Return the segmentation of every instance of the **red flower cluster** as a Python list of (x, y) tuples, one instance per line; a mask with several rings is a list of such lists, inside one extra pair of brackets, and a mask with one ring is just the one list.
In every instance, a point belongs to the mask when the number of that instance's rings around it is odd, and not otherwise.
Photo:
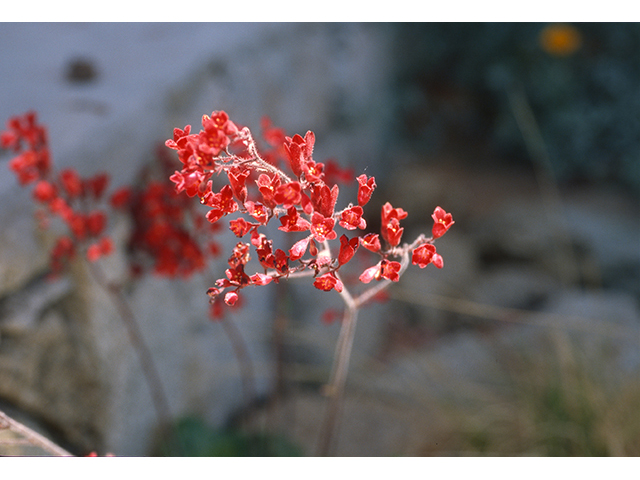
[(12, 117), (7, 123), (7, 130), (0, 134), (0, 141), (3, 148), (11, 149), (19, 154), (9, 162), (9, 167), (17, 176), (21, 185), (35, 184), (32, 193), (34, 200), (43, 207), (35, 213), (44, 227), (48, 226), (50, 218), (58, 217), (67, 225), (70, 235), (60, 236), (51, 252), (51, 265), (54, 273), (58, 272), (66, 260), (74, 256), (79, 245), (86, 247), (86, 256), (89, 261), (95, 261), (113, 251), (112, 239), (104, 234), (107, 221), (106, 213), (94, 207), (101, 200), (109, 182), (108, 176), (102, 173), (84, 180), (74, 169), (65, 169), (56, 174), (52, 169), (46, 128), (38, 123), (35, 112), (29, 112), (21, 116)]
[(159, 178), (165, 178), (164, 182), (149, 177), (153, 172), (147, 172), (140, 188), (122, 187), (111, 195), (111, 204), (113, 208), (128, 213), (132, 220), (133, 230), (128, 243), (131, 258), (131, 268), (134, 275), (142, 272), (147, 264), (151, 262), (151, 269), (158, 275), (170, 277), (186, 277), (205, 268), (207, 257), (219, 256), (220, 248), (216, 242), (210, 239), (212, 233), (219, 231), (219, 225), (207, 222), (198, 208), (189, 198), (178, 194), (170, 183), (166, 182), (172, 163), (167, 157), (167, 151), (163, 148), (158, 153), (158, 161), (155, 165)]
[[(442, 257), (435, 252), (433, 240), (446, 232), (453, 223), (452, 217), (438, 206), (433, 215), (435, 223), (432, 238), (421, 236), (411, 244), (400, 246), (404, 229), (400, 224), (408, 213), (387, 203), (382, 208), (380, 234), (368, 233), (350, 238), (345, 234), (339, 235), (335, 228), (340, 227), (349, 232), (367, 229), (364, 211), (376, 187), (375, 179), (362, 174), (358, 178), (357, 205), (351, 204), (339, 211), (336, 207), (340, 188), (329, 181), (327, 177), (347, 180), (352, 177), (333, 162), (325, 164), (313, 160), (315, 136), (310, 130), (304, 135), (286, 136), (267, 121), (263, 121), (268, 143), (275, 148), (269, 155), (260, 155), (249, 128), (239, 128), (225, 113), (215, 111), (209, 116), (204, 116), (200, 133), (191, 133), (191, 126), (174, 130), (173, 139), (166, 140), (166, 146), (176, 151), (183, 168), (171, 175), (176, 191), (199, 197), (201, 202), (211, 208), (205, 217), (214, 224), (227, 215), (240, 213), (228, 223), (231, 231), (240, 238), (250, 235), (250, 243), (237, 243), (230, 258), (226, 277), (218, 280), (208, 293), (213, 302), (224, 292), (224, 302), (232, 306), (239, 300), (239, 290), (251, 285), (263, 285), (289, 277), (310, 275), (314, 277), (313, 285), (320, 290), (342, 292), (345, 287), (338, 271), (352, 259), (360, 245), (382, 257), (376, 265), (365, 270), (359, 277), (363, 283), (384, 279), (397, 282), (404, 268), (402, 263), (391, 258), (407, 258), (411, 251), (413, 263), (423, 268), (430, 262), (440, 269), (443, 265)], [(274, 249), (272, 240), (259, 230), (276, 217), (280, 224), (278, 229), (284, 232), (305, 235), (286, 250)], [(252, 245), (261, 270), (251, 276), (244, 272), (250, 260)], [(215, 174), (225, 173), (229, 182), (217, 191), (213, 191), (211, 177)], [(340, 244), (336, 257), (331, 251), (330, 241), (339, 238)], [(290, 173), (277, 167), (281, 156)]]

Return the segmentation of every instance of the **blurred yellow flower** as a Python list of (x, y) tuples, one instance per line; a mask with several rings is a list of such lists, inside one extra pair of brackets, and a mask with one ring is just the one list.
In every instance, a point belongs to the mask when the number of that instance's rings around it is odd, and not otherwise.
[(563, 24), (552, 24), (545, 27), (540, 33), (539, 42), (543, 50), (552, 55), (559, 56), (567, 56), (576, 52), (580, 47), (582, 43), (582, 37), (579, 31), (574, 26)]

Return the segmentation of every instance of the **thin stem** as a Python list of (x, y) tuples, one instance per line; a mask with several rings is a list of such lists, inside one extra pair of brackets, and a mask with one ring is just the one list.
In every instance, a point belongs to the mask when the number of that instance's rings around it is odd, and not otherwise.
[(5, 428), (26, 438), (29, 444), (37, 446), (50, 453), (56, 456), (73, 456), (72, 454), (33, 430), (8, 416), (4, 412), (0, 411), (0, 428)]
[[(318, 449), (318, 456), (328, 456), (332, 454), (335, 448), (335, 439), (338, 429), (338, 422), (343, 401), (344, 392), (354, 338), (359, 309), (361, 306), (377, 294), (391, 285), (391, 280), (383, 280), (357, 297), (353, 297), (345, 286), (340, 294), (345, 304), (345, 309), (336, 348), (330, 380), (325, 391), (329, 399), (321, 434)], [(409, 265), (409, 251), (424, 241), (424, 236), (420, 235), (411, 245), (406, 245), (397, 252), (401, 257), (400, 277)], [(338, 272), (334, 273), (338, 276)]]
[(534, 164), (534, 169), (537, 181), (540, 188), (548, 217), (558, 228), (556, 232), (557, 249), (556, 251), (558, 274), (561, 281), (566, 284), (570, 284), (580, 280), (580, 266), (574, 249), (571, 240), (565, 217), (562, 213), (562, 199), (558, 184), (554, 175), (552, 162), (534, 114), (530, 106), (523, 88), (512, 88), (507, 92), (512, 110), (521, 133), (527, 150)]
[(334, 439), (337, 434), (339, 417), (343, 401), (344, 392), (355, 332), (358, 313), (359, 309), (348, 291), (345, 287), (341, 293), (346, 304), (339, 336), (336, 347), (332, 372), (329, 383), (326, 388), (326, 394), (329, 398), (321, 433), (318, 454), (323, 457), (332, 454), (335, 443)]
[(281, 180), (285, 183), (290, 183), (292, 182), (291, 178), (279, 169), (262, 159), (257, 150), (256, 144), (248, 128), (245, 128), (242, 132), (246, 137), (247, 147), (249, 154), (253, 157), (252, 161), (255, 161), (259, 166), (261, 168), (268, 172), (273, 173), (279, 176)]
[(223, 318), (220, 322), (226, 334), (229, 339), (240, 368), (243, 391), (246, 406), (249, 407), (256, 396), (255, 376), (251, 360), (248, 349), (241, 333), (234, 321), (228, 318)]
[(108, 282), (101, 268), (97, 262), (89, 262), (90, 271), (98, 283), (111, 297), (127, 330), (131, 344), (138, 355), (144, 376), (150, 391), (159, 424), (162, 429), (169, 427), (172, 421), (168, 400), (150, 350), (145, 342), (134, 314), (120, 288)]

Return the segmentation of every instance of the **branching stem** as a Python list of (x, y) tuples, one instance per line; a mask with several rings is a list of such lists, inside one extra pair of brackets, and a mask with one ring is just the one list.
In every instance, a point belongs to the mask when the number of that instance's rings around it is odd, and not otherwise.
[(39, 447), (51, 454), (55, 456), (73, 456), (72, 454), (33, 430), (5, 414), (4, 412), (0, 411), (0, 428), (5, 428), (26, 438), (29, 444)]

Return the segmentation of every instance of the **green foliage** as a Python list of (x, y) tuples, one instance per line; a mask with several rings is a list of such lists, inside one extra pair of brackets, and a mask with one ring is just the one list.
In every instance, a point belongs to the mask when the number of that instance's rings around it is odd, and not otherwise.
[(282, 436), (263, 433), (251, 434), (232, 429), (215, 429), (210, 427), (203, 421), (195, 417), (187, 417), (178, 421), (175, 427), (175, 435), (178, 437), (168, 444), (158, 448), (158, 454), (162, 456), (226, 457), (291, 457), (304, 455), (302, 450)]
[(510, 159), (527, 158), (522, 139), (509, 104), (508, 91), (514, 88), (523, 89), (539, 124), (557, 176), (562, 181), (611, 181), (631, 188), (640, 194), (640, 64), (637, 60), (640, 49), (640, 25), (635, 23), (574, 24), (582, 43), (576, 51), (567, 55), (555, 55), (543, 48), (540, 35), (546, 24), (527, 23), (471, 24), (403, 24), (398, 31), (397, 56), (401, 65), (397, 86), (404, 99), (400, 101), (401, 116), (410, 122), (401, 126), (402, 133), (413, 135), (409, 139), (427, 148), (447, 140), (460, 141), (488, 141)]

